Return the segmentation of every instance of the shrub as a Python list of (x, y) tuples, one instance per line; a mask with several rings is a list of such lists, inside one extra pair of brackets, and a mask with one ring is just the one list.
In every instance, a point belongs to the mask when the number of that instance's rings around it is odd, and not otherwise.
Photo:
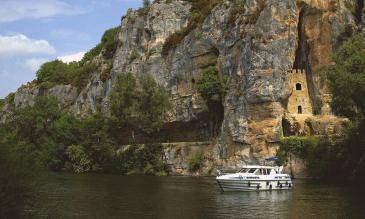
[(195, 172), (201, 169), (203, 165), (204, 161), (204, 156), (202, 152), (198, 152), (192, 155), (188, 158), (188, 170), (191, 172)]
[(93, 48), (84, 54), (84, 56), (81, 62), (82, 63), (87, 63), (85, 62), (90, 61), (95, 57), (100, 54), (103, 48), (103, 47), (102, 43), (97, 44), (94, 48)]
[(136, 79), (132, 73), (127, 73), (129, 74), (118, 75), (114, 86), (113, 91), (110, 95), (110, 109), (112, 120), (116, 128), (116, 129), (127, 128), (134, 131), (141, 131), (148, 135), (158, 132), (162, 126), (163, 122), (163, 116), (165, 111), (169, 106), (167, 95), (162, 87), (158, 85), (150, 75), (146, 75), (142, 77), (140, 83), (142, 88), (138, 90)]
[(199, 76), (197, 83), (197, 89), (198, 91), (206, 101), (208, 104), (214, 102), (220, 102), (224, 94), (225, 94), (226, 88), (225, 82), (219, 78), (218, 73), (215, 68), (214, 66), (210, 66), (202, 71)]
[(156, 143), (150, 143), (152, 144), (140, 145), (134, 144), (129, 146), (123, 151), (119, 153), (118, 157), (122, 172), (125, 173), (132, 172), (136, 172), (145, 174), (150, 175), (166, 175), (168, 170), (164, 159), (163, 158), (163, 145)]
[(117, 36), (119, 29), (119, 25), (118, 27), (112, 28), (105, 31), (101, 39), (101, 42), (92, 49), (85, 54), (81, 62), (83, 64), (91, 60), (98, 55), (104, 50), (103, 55), (105, 59), (108, 59), (112, 58), (117, 48)]
[(4, 99), (0, 99), (0, 110), (4, 107), (5, 103), (5, 100)]
[(278, 152), (279, 164), (286, 164), (290, 153), (300, 158), (305, 160), (309, 172), (312, 176), (321, 178), (336, 177), (340, 175), (338, 160), (338, 153), (341, 151), (339, 141), (333, 138), (325, 137), (287, 137), (280, 140), (280, 148)]
[(87, 172), (91, 171), (91, 166), (92, 166), (90, 158), (88, 156), (81, 145), (72, 145), (68, 147), (66, 153), (71, 163), (69, 167), (69, 170), (76, 173), (80, 173)]

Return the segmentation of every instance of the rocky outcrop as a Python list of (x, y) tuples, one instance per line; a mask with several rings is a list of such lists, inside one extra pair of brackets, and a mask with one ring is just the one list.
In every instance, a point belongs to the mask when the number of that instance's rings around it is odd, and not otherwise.
[(284, 136), (327, 136), (325, 135), (332, 136), (338, 136), (342, 135), (344, 130), (344, 126), (349, 120), (345, 118), (341, 118), (329, 115), (322, 116), (304, 115), (296, 115), (286, 114), (283, 119), (283, 130)]
[[(305, 69), (309, 92), (313, 105), (317, 96), (328, 97), (322, 100), (324, 106), (328, 106), (330, 96), (316, 73), (322, 67), (330, 64), (330, 54), (339, 43), (338, 36), (348, 27), (357, 28), (356, 18), (349, 8), (346, 0), (261, 0), (223, 1), (213, 8), (208, 16), (166, 55), (162, 55), (163, 44), (169, 36), (187, 26), (191, 7), (190, 1), (172, 0), (160, 0), (153, 4), (146, 11), (131, 10), (122, 18), (118, 40), (118, 48), (113, 59), (113, 67), (109, 78), (104, 82), (100, 77), (101, 72), (94, 72), (87, 86), (79, 92), (69, 85), (61, 85), (48, 90), (48, 94), (57, 97), (66, 110), (80, 117), (85, 117), (95, 112), (108, 113), (108, 96), (112, 88), (116, 75), (131, 72), (138, 77), (144, 74), (151, 74), (159, 84), (166, 88), (172, 107), (165, 117), (166, 125), (170, 131), (180, 132), (184, 124), (196, 123), (190, 131), (200, 133), (202, 129), (208, 129), (209, 123), (203, 115), (207, 111), (207, 107), (197, 91), (195, 84), (201, 71), (208, 66), (215, 66), (221, 78), (228, 78), (228, 90), (222, 102), (224, 112), (220, 115), (223, 119), (218, 136), (206, 135), (206, 141), (214, 138), (216, 143), (210, 148), (210, 153), (221, 160), (222, 165), (233, 167), (249, 163), (258, 163), (266, 156), (275, 154), (283, 131), (283, 118), (287, 110), (286, 105), (290, 92), (288, 81), (288, 71), (294, 68)], [(337, 122), (333, 122), (333, 117), (323, 118), (311, 117), (297, 124), (294, 119), (289, 119), (290, 133), (320, 134), (337, 133)], [(39, 94), (39, 88), (22, 88), (17, 91), (14, 99), (15, 105), (20, 107), (33, 104), (35, 96)], [(321, 113), (328, 114), (330, 110), (323, 109)], [(97, 61), (102, 62), (100, 55)]]

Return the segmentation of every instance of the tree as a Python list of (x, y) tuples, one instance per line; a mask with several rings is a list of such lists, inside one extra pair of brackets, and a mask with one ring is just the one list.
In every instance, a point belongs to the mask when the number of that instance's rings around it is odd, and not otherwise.
[(342, 140), (340, 150), (337, 151), (338, 162), (343, 163), (342, 171), (349, 176), (349, 170), (353, 170), (350, 177), (359, 178), (365, 174), (365, 97), (365, 43), (363, 37), (359, 35), (355, 35), (344, 42), (336, 51), (333, 55), (334, 66), (325, 70), (326, 75), (328, 80), (329, 88), (332, 94), (332, 99), (331, 106), (333, 111), (337, 114), (350, 118), (351, 122), (347, 127), (345, 135)]
[(118, 75), (116, 81), (114, 85), (113, 90), (110, 95), (110, 110), (112, 119), (115, 125), (119, 128), (123, 128), (129, 126), (134, 127), (135, 125), (133, 116), (136, 111), (138, 94), (136, 90), (136, 79), (132, 73), (126, 73), (128, 74)]
[(168, 98), (163, 88), (157, 84), (151, 75), (145, 75), (142, 79), (142, 90), (139, 96), (140, 100), (138, 104), (138, 118), (140, 127), (145, 133), (150, 134), (158, 132), (161, 128), (163, 124), (164, 114), (166, 110), (169, 106)]
[[(151, 75), (147, 75), (143, 76), (140, 81), (140, 88), (137, 87), (136, 79), (132, 73), (129, 73), (117, 76), (113, 91), (110, 96), (110, 103), (111, 121), (116, 129), (111, 130), (114, 131), (121, 132), (122, 129), (130, 131), (132, 130), (132, 139), (135, 131), (142, 132), (150, 136), (160, 130), (163, 124), (163, 119), (164, 113), (169, 107), (168, 99), (163, 88), (155, 82)], [(116, 132), (114, 136), (118, 135)]]
[(363, 117), (365, 113), (365, 46), (364, 40), (360, 35), (356, 35), (346, 41), (333, 55), (333, 59), (336, 64), (334, 68), (328, 70), (327, 73), (330, 89), (333, 96), (332, 107), (335, 113), (345, 116), (352, 119), (356, 117)]

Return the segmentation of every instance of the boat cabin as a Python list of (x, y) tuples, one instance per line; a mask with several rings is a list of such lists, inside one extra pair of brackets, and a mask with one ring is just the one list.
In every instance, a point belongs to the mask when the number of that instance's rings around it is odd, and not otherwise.
[(260, 166), (249, 166), (242, 168), (239, 172), (239, 173), (243, 173), (257, 175), (265, 175), (278, 174), (278, 172), (274, 167)]

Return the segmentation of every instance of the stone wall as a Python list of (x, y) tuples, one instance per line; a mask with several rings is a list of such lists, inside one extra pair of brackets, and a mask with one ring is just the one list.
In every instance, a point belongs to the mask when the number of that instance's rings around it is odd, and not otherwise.
[(291, 94), (288, 100), (288, 104), (287, 109), (289, 113), (294, 114), (312, 114), (313, 111), (312, 108), (309, 95), (307, 83), (307, 79), (305, 70), (297, 69), (296, 70), (292, 70), (289, 74), (289, 85), (291, 92)]

